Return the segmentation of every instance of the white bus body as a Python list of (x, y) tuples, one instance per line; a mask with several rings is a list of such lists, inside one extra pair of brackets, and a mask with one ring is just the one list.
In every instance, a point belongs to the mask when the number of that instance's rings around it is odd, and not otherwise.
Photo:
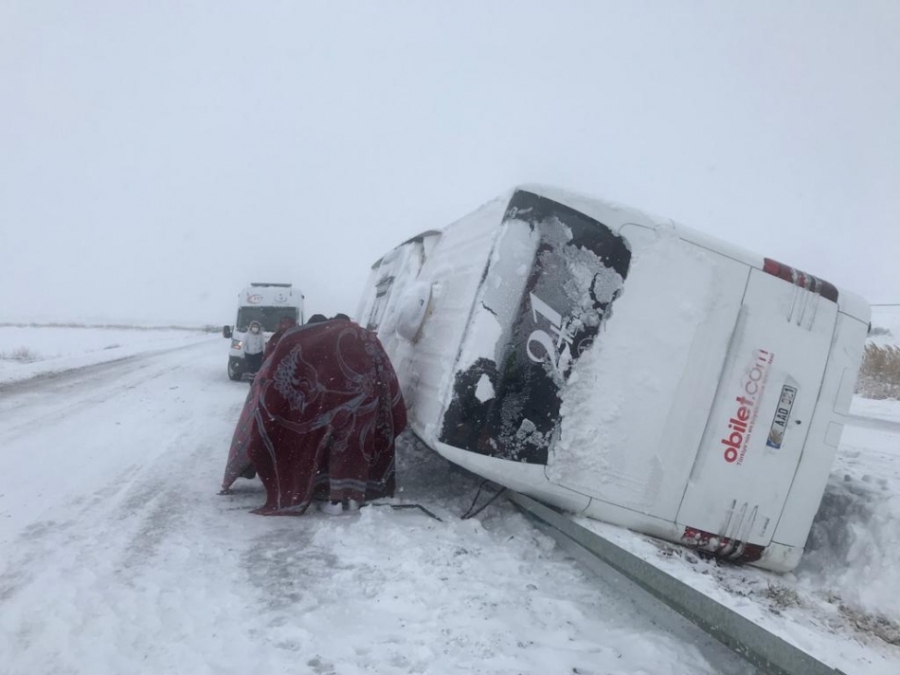
[(283, 317), (293, 317), (299, 324), (304, 322), (304, 296), (289, 283), (271, 283), (253, 282), (238, 294), (238, 307), (234, 326), (223, 326), (223, 335), (232, 340), (229, 351), (228, 370), (229, 379), (240, 380), (246, 369), (242, 348), (245, 335), (250, 323), (255, 320), (260, 322), (267, 340), (275, 331)]
[(850, 403), (869, 323), (869, 307), (861, 298), (814, 277), (668, 221), (629, 208), (544, 187), (521, 187), (440, 231), (430, 231), (395, 248), (373, 266), (358, 315), (362, 324), (377, 330), (400, 376), (414, 432), (444, 457), (495, 482), (561, 508), (707, 551), (717, 556), (784, 572), (797, 565), (824, 491)]

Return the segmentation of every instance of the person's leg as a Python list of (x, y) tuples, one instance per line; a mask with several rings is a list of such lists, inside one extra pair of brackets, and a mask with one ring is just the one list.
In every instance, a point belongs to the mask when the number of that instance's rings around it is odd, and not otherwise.
[(349, 407), (335, 413), (331, 420), (332, 432), (328, 461), (329, 471), (329, 488), (331, 502), (346, 503), (351, 500), (361, 504), (365, 500), (368, 465), (364, 446), (372, 435), (368, 418), (370, 415), (353, 415)]

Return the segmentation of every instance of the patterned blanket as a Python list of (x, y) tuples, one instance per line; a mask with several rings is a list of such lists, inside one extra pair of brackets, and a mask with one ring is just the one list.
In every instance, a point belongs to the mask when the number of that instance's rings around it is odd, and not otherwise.
[(256, 376), (234, 434), (223, 481), (223, 491), (252, 466), (268, 491), (266, 504), (254, 512), (267, 515), (301, 515), (314, 499), (353, 499), (360, 502), (394, 494), (394, 441), (407, 425), (406, 410), (394, 370), (376, 335), (351, 321), (333, 320), (294, 328), (284, 333)]

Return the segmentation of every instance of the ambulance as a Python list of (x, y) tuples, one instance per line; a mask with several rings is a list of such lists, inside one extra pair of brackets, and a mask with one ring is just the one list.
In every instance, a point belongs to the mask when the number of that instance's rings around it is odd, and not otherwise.
[(243, 340), (250, 323), (255, 320), (259, 322), (267, 339), (276, 331), (279, 323), (285, 317), (290, 317), (302, 324), (304, 320), (304, 296), (290, 283), (272, 283), (252, 282), (238, 294), (238, 304), (235, 324), (223, 326), (223, 337), (231, 339), (227, 370), (230, 379), (236, 381), (241, 380), (246, 369), (244, 355), (242, 350)]

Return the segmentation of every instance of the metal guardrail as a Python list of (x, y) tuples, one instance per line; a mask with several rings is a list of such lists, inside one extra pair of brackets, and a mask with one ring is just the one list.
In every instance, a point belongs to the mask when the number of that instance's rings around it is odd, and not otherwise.
[(884, 420), (886, 419), (851, 414), (847, 416), (846, 426), (853, 426), (891, 432), (900, 433), (900, 421)]
[(711, 636), (766, 673), (773, 675), (845, 675), (839, 670), (831, 667), (720, 603), (615, 544), (572, 522), (570, 518), (522, 494), (509, 492), (507, 497), (530, 516), (549, 526), (549, 533), (561, 543), (575, 544), (614, 569), (689, 620)]

